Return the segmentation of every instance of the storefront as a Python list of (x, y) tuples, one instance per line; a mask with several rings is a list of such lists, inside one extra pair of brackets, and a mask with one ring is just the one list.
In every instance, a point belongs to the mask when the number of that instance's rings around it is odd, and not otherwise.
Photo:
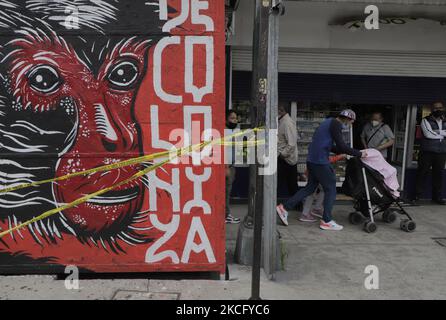
[[(389, 162), (398, 168), (400, 181), (406, 196), (411, 197), (414, 192), (419, 145), (416, 135), (417, 126), (428, 111), (426, 104), (439, 100), (446, 101), (446, 45), (440, 39), (446, 35), (446, 26), (439, 19), (446, 11), (446, 6), (420, 5), (416, 6), (402, 5), (380, 5), (381, 30), (366, 30), (357, 20), (363, 19), (365, 5), (360, 4), (300, 2), (288, 1), (287, 12), (281, 23), (279, 62), (279, 99), (290, 103), (292, 116), (300, 133), (299, 150), (300, 166), (305, 163), (306, 149), (315, 128), (323, 118), (345, 107), (352, 107), (359, 115), (350, 137), (351, 143), (360, 148), (359, 135), (370, 114), (375, 111), (383, 112), (386, 122), (395, 133), (395, 144), (389, 154)], [(236, 19), (234, 34), (231, 39), (232, 91), (231, 107), (239, 112), (244, 127), (249, 125), (249, 115), (251, 79), (251, 52), (249, 46), (250, 36), (249, 19)], [(246, 197), (246, 169), (240, 167), (237, 174), (240, 178), (234, 186), (233, 197)], [(250, 4), (240, 4), (237, 14), (246, 17), (242, 12), (251, 10)], [(339, 186), (343, 179), (343, 163), (337, 169)], [(426, 184), (426, 197), (430, 196), (430, 184)], [(287, 194), (279, 190), (279, 196)]]

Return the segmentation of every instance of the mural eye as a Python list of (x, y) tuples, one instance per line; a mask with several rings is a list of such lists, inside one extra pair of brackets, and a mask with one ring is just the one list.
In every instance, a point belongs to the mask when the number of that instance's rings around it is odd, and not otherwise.
[(62, 81), (57, 71), (51, 66), (46, 65), (42, 65), (36, 67), (32, 69), (28, 75), (28, 80), (31, 87), (35, 90), (42, 93), (51, 93), (56, 91), (62, 82)]
[(125, 60), (127, 61), (122, 61), (115, 65), (111, 70), (108, 75), (108, 80), (115, 88), (120, 90), (129, 89), (135, 84), (139, 74), (137, 63), (135, 61)]

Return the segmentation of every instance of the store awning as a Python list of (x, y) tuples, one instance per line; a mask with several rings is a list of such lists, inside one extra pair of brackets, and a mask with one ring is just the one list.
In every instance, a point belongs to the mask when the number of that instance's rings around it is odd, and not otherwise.
[[(380, 104), (393, 105), (424, 104), (446, 100), (446, 78), (408, 77), (384, 76), (341, 75), (327, 74), (289, 73), (279, 73), (278, 87), (279, 91), (279, 99), (285, 101), (316, 102), (362, 104)], [(232, 100), (250, 100), (252, 76), (250, 71), (234, 71), (232, 83)]]
[(427, 5), (446, 6), (446, 1), (444, 0), (286, 0), (289, 1), (314, 2), (321, 2), (344, 3), (355, 3), (376, 4), (390, 4), (413, 5)]

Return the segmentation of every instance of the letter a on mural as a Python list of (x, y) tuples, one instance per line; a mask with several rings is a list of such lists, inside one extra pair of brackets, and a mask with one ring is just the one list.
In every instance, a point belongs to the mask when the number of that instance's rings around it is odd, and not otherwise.
[[(224, 185), (224, 165), (202, 161), (212, 153), (198, 151), (156, 167), (159, 159), (137, 162), (124, 166), (112, 166), (127, 160), (184, 147), (196, 142), (191, 128), (199, 128), (200, 132), (224, 131), (224, 41), (224, 0), (0, 0), (0, 232), (5, 232), (0, 239), (0, 273), (63, 272), (66, 265), (74, 265), (83, 272), (224, 271), (224, 193), (220, 191)], [(171, 139), (171, 132), (182, 129), (185, 135)], [(199, 143), (213, 138), (208, 135), (199, 135)], [(107, 190), (82, 201), (78, 201), (101, 190)], [(46, 211), (54, 213), (41, 218)], [(151, 172), (143, 170), (156, 166)]]

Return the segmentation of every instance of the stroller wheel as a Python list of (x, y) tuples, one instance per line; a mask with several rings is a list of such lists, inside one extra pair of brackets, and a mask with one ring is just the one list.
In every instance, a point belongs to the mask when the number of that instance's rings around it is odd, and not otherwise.
[(387, 209), (387, 210), (383, 212), (382, 217), (383, 221), (390, 224), (391, 223), (395, 222), (396, 218), (397, 218), (397, 214), (396, 214), (395, 210), (391, 209)]
[(364, 230), (368, 233), (372, 233), (376, 232), (377, 228), (376, 224), (373, 222), (369, 221), (364, 224)]
[(403, 231), (408, 232), (413, 232), (416, 228), (416, 224), (415, 222), (411, 220), (405, 219), (406, 220), (401, 220), (400, 227)]
[(349, 220), (351, 224), (355, 225), (359, 225), (363, 221), (363, 217), (361, 213), (357, 212), (353, 212), (349, 214)]

